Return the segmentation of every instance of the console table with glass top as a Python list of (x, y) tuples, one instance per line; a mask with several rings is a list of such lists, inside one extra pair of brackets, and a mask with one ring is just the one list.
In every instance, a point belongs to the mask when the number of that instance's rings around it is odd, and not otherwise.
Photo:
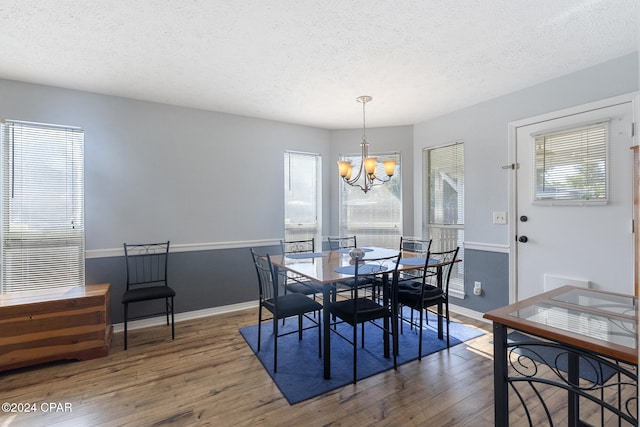
[[(638, 411), (637, 369), (638, 363), (638, 300), (631, 296), (569, 286), (565, 286), (487, 313), (483, 316), (493, 322), (494, 354), (494, 398), (496, 426), (509, 426), (509, 388), (517, 397), (531, 426), (538, 417), (550, 425), (554, 425), (554, 411), (545, 400), (546, 393), (540, 391), (547, 387), (556, 387), (567, 391), (566, 420), (570, 426), (589, 425), (582, 418), (595, 419), (601, 426), (615, 421), (615, 425), (637, 425)], [(597, 413), (590, 409), (587, 414), (581, 414), (580, 401), (597, 404)], [(517, 341), (509, 339), (507, 331), (524, 332)]]

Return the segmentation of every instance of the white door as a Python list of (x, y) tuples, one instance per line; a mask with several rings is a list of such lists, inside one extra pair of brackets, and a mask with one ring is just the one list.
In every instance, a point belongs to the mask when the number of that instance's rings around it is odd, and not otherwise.
[[(632, 103), (628, 101), (613, 105), (589, 105), (586, 110), (575, 109), (551, 116), (547, 115), (527, 121), (521, 121), (515, 130), (516, 148), (516, 214), (514, 219), (516, 264), (515, 300), (520, 300), (566, 284), (590, 287), (596, 289), (633, 294), (632, 193), (633, 168), (631, 147), (632, 143)], [(551, 200), (547, 197), (569, 197), (570, 192), (554, 190), (553, 185), (545, 184), (547, 190), (541, 191), (541, 164), (552, 160), (534, 160), (534, 142), (536, 136), (592, 125), (604, 122), (608, 136), (608, 155), (606, 170), (608, 178), (608, 201), (599, 203)], [(545, 143), (549, 154), (545, 158), (552, 159), (551, 143)], [(547, 167), (545, 176), (554, 175), (553, 170)], [(534, 196), (546, 199), (534, 201)], [(538, 139), (538, 151), (542, 147)]]

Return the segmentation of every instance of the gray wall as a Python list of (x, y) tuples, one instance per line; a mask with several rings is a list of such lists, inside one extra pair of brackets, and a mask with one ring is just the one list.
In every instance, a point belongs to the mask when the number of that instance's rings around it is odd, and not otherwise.
[[(508, 211), (509, 204), (508, 173), (500, 167), (508, 163), (508, 122), (639, 90), (638, 65), (638, 52), (571, 74), (414, 125), (414, 171), (422, 170), (422, 149), (460, 140), (465, 141), (465, 242), (475, 249), (465, 251), (465, 290), (468, 296), (463, 300), (454, 299), (453, 303), (481, 312), (508, 304), (509, 280), (508, 265), (510, 244), (507, 225), (493, 225), (492, 220), (492, 211)], [(414, 200), (422, 200), (422, 182), (420, 174), (416, 173), (414, 177)], [(414, 228), (420, 230), (423, 214), (421, 204), (415, 203)], [(482, 281), (485, 291), (482, 296), (474, 296), (472, 292), (474, 281)]]
[[(170, 280), (180, 289), (175, 308), (182, 312), (255, 300), (257, 296), (254, 274), (247, 247), (262, 246), (264, 251), (277, 251), (275, 244), (283, 234), (283, 153), (285, 149), (321, 153), (323, 160), (323, 234), (338, 234), (337, 188), (337, 154), (357, 152), (362, 130), (327, 130), (31, 84), (0, 80), (0, 118), (81, 126), (85, 131), (87, 283), (113, 283), (112, 311), (114, 323), (122, 320), (120, 298), (124, 285), (124, 263), (121, 252), (121, 243), (170, 240), (177, 250), (170, 259)], [(403, 166), (404, 234), (420, 235), (422, 224), (422, 148), (465, 140), (466, 184), (466, 240), (482, 248), (467, 249), (465, 257), (467, 298), (458, 304), (481, 312), (508, 303), (508, 228), (491, 224), (491, 211), (508, 209), (507, 175), (499, 167), (507, 162), (507, 123), (521, 118), (637, 90), (638, 86), (638, 55), (631, 55), (419, 124), (366, 130), (373, 151), (401, 151)], [(485, 295), (475, 298), (470, 291), (474, 279), (485, 283)]]
[[(80, 126), (85, 130), (85, 208), (87, 261), (87, 283), (112, 283), (112, 309), (114, 323), (122, 320), (120, 298), (124, 288), (123, 242), (139, 243), (170, 240), (176, 252), (170, 259), (170, 279), (180, 290), (175, 306), (178, 312), (257, 300), (257, 287), (247, 247), (273, 244), (283, 237), (284, 175), (284, 150), (292, 150), (321, 153), (323, 160), (324, 229), (329, 229), (330, 187), (329, 183), (330, 131), (270, 121), (5, 80), (0, 80), (0, 118)], [(192, 245), (213, 249), (192, 251)]]

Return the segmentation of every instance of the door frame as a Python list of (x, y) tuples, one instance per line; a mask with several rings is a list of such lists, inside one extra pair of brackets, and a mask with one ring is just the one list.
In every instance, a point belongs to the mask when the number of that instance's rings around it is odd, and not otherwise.
[[(509, 245), (509, 304), (517, 301), (517, 266), (518, 246), (515, 241), (517, 221), (516, 203), (517, 199), (517, 187), (515, 170), (518, 166), (516, 156), (517, 132), (519, 128), (555, 119), (629, 102), (632, 104), (632, 119), (635, 124), (640, 123), (640, 92), (633, 92), (555, 111), (534, 116), (514, 121), (508, 122), (508, 157), (509, 165), (505, 167), (510, 169), (508, 185), (508, 222), (509, 226), (508, 233)], [(633, 138), (633, 145), (639, 145), (640, 140), (638, 126), (637, 124)], [(633, 254), (636, 261), (640, 254)], [(629, 194), (629, 198), (633, 198), (633, 194)]]

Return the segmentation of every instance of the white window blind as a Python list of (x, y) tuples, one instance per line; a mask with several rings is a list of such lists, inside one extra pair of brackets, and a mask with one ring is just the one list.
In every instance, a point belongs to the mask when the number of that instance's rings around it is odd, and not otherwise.
[(284, 155), (284, 171), (285, 181), (284, 185), (285, 203), (285, 241), (315, 238), (317, 245), (321, 238), (321, 228), (320, 224), (321, 212), (321, 156), (317, 154), (286, 151)]
[[(431, 251), (447, 251), (459, 247), (458, 257), (464, 261), (464, 143), (460, 142), (450, 145), (424, 150), (423, 165), (424, 171), (425, 205), (426, 219), (424, 225), (424, 234), (427, 238), (432, 239)], [(450, 289), (451, 295), (464, 296), (463, 274), (464, 268), (463, 261), (455, 265), (451, 276)]]
[[(377, 157), (378, 167), (376, 175), (386, 177), (382, 162), (386, 160), (395, 160), (396, 166), (394, 174), (389, 182), (374, 187), (369, 192), (365, 193), (358, 187), (348, 185), (340, 177), (339, 231), (341, 236), (356, 236), (358, 246), (372, 246), (392, 248), (398, 246), (400, 237), (402, 233), (402, 201), (401, 180), (402, 170), (400, 153), (371, 153), (371, 157)], [(359, 154), (341, 156), (339, 160), (350, 160), (356, 172), (360, 166), (361, 158)]]
[(84, 285), (85, 277), (84, 252), (84, 206), (83, 157), (84, 133), (81, 129), (51, 125), (12, 121), (3, 121), (0, 125), (2, 152), (2, 201), (1, 232), (2, 244), (1, 289), (2, 293), (67, 286)]
[(588, 203), (605, 203), (608, 197), (607, 178), (607, 147), (608, 125), (603, 123), (553, 133), (534, 135), (534, 164), (534, 202), (547, 202), (556, 201)]

